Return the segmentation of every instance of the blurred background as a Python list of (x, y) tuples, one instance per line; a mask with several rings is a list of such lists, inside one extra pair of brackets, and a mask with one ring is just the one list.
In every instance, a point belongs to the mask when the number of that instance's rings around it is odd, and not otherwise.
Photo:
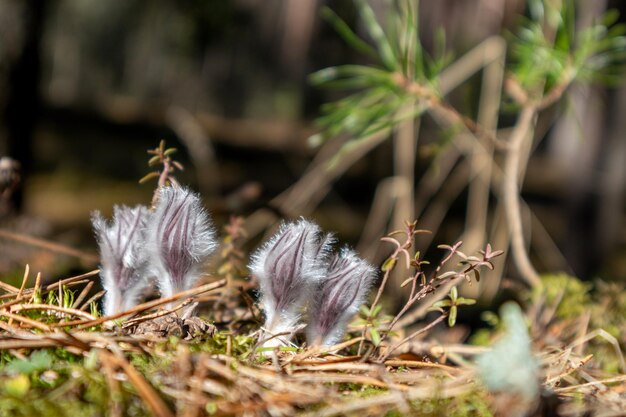
[[(9, 189), (0, 208), (0, 275), (21, 277), (25, 262), (48, 278), (97, 265), (95, 244), (89, 224), (89, 213), (95, 209), (110, 214), (113, 204), (148, 204), (154, 184), (139, 185), (136, 181), (150, 171), (146, 150), (157, 146), (161, 139), (180, 150), (177, 157), (187, 168), (177, 179), (201, 192), (221, 228), (232, 214), (248, 217), (249, 250), (279, 218), (307, 215), (357, 248), (373, 262), (380, 263), (392, 248), (379, 245), (379, 238), (402, 223), (398, 213), (412, 213), (433, 235), (419, 239), (423, 251), (440, 256), (434, 249), (438, 243), (453, 243), (465, 234), (473, 212), (468, 206), (468, 167), (458, 146), (426, 115), (420, 123), (417, 157), (409, 169), (415, 177), (411, 201), (404, 211), (394, 211), (392, 201), (403, 201), (394, 183), (398, 162), (393, 141), (385, 140), (322, 184), (302, 182), (324, 150), (310, 146), (308, 138), (316, 132), (314, 121), (322, 104), (341, 97), (343, 93), (313, 88), (307, 80), (309, 73), (332, 65), (371, 62), (345, 44), (332, 27), (319, 17), (322, 6), (328, 6), (360, 33), (364, 33), (353, 0), (189, 0), (183, 1), (95, 0), (0, 0), (0, 154), (20, 162), (20, 184), (13, 186), (18, 168), (7, 163), (0, 170)], [(626, 275), (625, 181), (626, 177), (626, 88), (574, 85), (561, 104), (542, 113), (523, 188), (525, 223), (534, 263), (539, 271), (564, 271), (588, 280), (597, 276), (615, 280)], [(434, 48), (434, 34), (440, 26), (446, 33), (446, 46), (458, 59), (487, 39), (513, 31), (527, 11), (526, 0), (423, 0), (420, 5), (420, 34), (426, 50)], [(462, 113), (474, 118), (479, 110), (483, 76), (481, 72), (465, 76), (445, 98)], [(583, 26), (609, 8), (620, 8), (622, 22), (626, 13), (624, 1), (578, 1), (577, 21)], [(498, 127), (504, 129), (516, 122), (514, 113), (502, 112)], [(371, 0), (374, 10), (382, 17), (389, 1)], [(31, 243), (31, 237), (63, 245), (60, 249)], [(490, 221), (483, 229), (480, 240), (489, 240)], [(492, 220), (498, 214), (489, 206), (481, 209)], [(506, 277), (516, 272), (502, 264), (500, 271)], [(444, 152), (432, 151), (446, 145)]]

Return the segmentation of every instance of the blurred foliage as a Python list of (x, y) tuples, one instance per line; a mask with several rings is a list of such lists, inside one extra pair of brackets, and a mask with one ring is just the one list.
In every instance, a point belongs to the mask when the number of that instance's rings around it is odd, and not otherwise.
[(614, 10), (608, 11), (590, 26), (577, 31), (574, 1), (567, 0), (558, 8), (548, 2), (531, 1), (530, 5), (531, 17), (522, 21), (521, 27), (512, 40), (511, 54), (512, 62), (511, 69), (516, 79), (525, 91), (536, 95), (547, 94), (553, 88), (560, 88), (567, 85), (574, 79), (587, 82), (600, 82), (611, 84), (622, 82), (626, 61), (626, 25), (616, 23), (620, 14)]
[(384, 30), (367, 1), (363, 0), (355, 0), (361, 18), (369, 36), (376, 46), (372, 47), (351, 30), (347, 24), (327, 7), (323, 11), (323, 16), (337, 31), (349, 45), (375, 59), (377, 63), (372, 65), (345, 65), (323, 69), (311, 75), (309, 80), (318, 87), (357, 91), (346, 97), (335, 102), (324, 104), (321, 109), (322, 115), (315, 124), (323, 130), (320, 136), (314, 136), (311, 140), (313, 144), (317, 144), (329, 138), (346, 132), (355, 140), (395, 126), (400, 121), (416, 117), (424, 110), (423, 106), (414, 109), (410, 108), (416, 99), (412, 86), (427, 85), (427, 94), (437, 95), (439, 74), (451, 59), (445, 50), (445, 36), (443, 31), (438, 31), (435, 52), (432, 57), (422, 47), (418, 34), (418, 5), (408, 1), (399, 1), (390, 7), (386, 26), (389, 30)]
[(497, 314), (492, 311), (483, 311), (480, 316), (482, 321), (486, 323), (488, 327), (475, 330), (468, 340), (471, 345), (482, 346), (488, 346), (492, 343), (494, 336), (502, 331), (503, 327), (502, 322)]
[[(0, 360), (0, 415), (26, 417), (42, 416), (63, 417), (82, 415), (108, 415), (114, 402), (122, 405), (125, 415), (146, 416), (151, 415), (129, 381), (120, 381), (116, 392), (112, 391), (101, 368), (96, 349), (84, 356), (72, 355), (63, 348), (50, 348), (30, 352), (29, 356), (19, 359), (5, 351)], [(146, 376), (157, 387), (173, 375), (182, 349), (194, 353), (224, 354), (229, 353), (234, 357), (242, 358), (248, 355), (254, 347), (256, 340), (248, 335), (233, 335), (228, 332), (217, 332), (212, 339), (183, 344), (179, 339), (172, 337), (162, 342), (157, 343), (154, 349), (155, 354), (133, 354), (130, 358), (131, 364)]]
[(593, 287), (591, 283), (584, 282), (577, 278), (563, 273), (547, 274), (542, 276), (543, 287), (535, 288), (529, 296), (536, 304), (541, 297), (546, 305), (551, 305), (558, 304), (555, 314), (559, 319), (570, 319), (575, 318), (584, 312), (589, 310), (592, 305), (592, 300), (590, 292)]
[[(453, 60), (445, 48), (444, 31), (437, 32), (434, 52), (431, 57), (424, 49), (419, 36), (417, 5), (405, 0), (394, 2), (388, 9), (385, 30), (366, 0), (355, 0), (362, 21), (374, 45), (372, 46), (351, 30), (348, 24), (327, 7), (323, 11), (323, 16), (349, 45), (376, 61), (370, 65), (344, 65), (323, 69), (311, 75), (310, 80), (317, 87), (350, 91), (349, 95), (336, 101), (324, 104), (321, 108), (322, 116), (315, 122), (322, 132), (309, 139), (314, 146), (336, 135), (347, 134), (354, 141), (395, 126), (402, 121), (417, 117), (429, 107), (441, 105), (441, 93), (439, 89), (439, 77), (442, 71)], [(549, 2), (530, 1), (530, 17), (523, 19), (516, 35), (509, 37), (512, 52), (508, 65), (510, 73), (528, 97), (539, 100), (552, 93), (557, 99), (575, 78), (581, 81), (598, 81), (614, 84), (623, 80), (622, 76), (626, 63), (626, 24), (617, 24), (618, 12), (609, 11), (588, 28), (577, 31), (574, 1), (565, 0), (559, 8)]]
[[(94, 351), (85, 358), (74, 357), (74, 361), (68, 361), (66, 349), (55, 348), (32, 352), (26, 359), (13, 360), (7, 365), (0, 367), (0, 416), (29, 417), (37, 416), (66, 417), (81, 415), (103, 415), (110, 409), (111, 397), (104, 375), (96, 364)], [(141, 401), (131, 399), (130, 395), (134, 394), (129, 382), (121, 382), (120, 387), (129, 415), (147, 416), (148, 412)]]
[(610, 282), (598, 281), (597, 284), (596, 294), (593, 300), (597, 303), (595, 306), (596, 314), (592, 316), (594, 325), (605, 330), (612, 335), (621, 338), (621, 342), (626, 348), (626, 284), (619, 282)]
[[(554, 310), (554, 316), (548, 326), (548, 330), (542, 332), (559, 334), (570, 333), (579, 328), (585, 314), (589, 314), (589, 321), (587, 325), (587, 334), (595, 332), (596, 336), (587, 341), (585, 351), (594, 354), (593, 364), (604, 371), (614, 373), (620, 371), (621, 361), (620, 356), (611, 342), (610, 338), (614, 338), (622, 350), (626, 348), (626, 287), (623, 283), (606, 281), (598, 279), (593, 283), (586, 282), (564, 273), (542, 275), (543, 288), (537, 288), (522, 295), (525, 304), (539, 306)], [(501, 317), (490, 311), (484, 311), (481, 316), (487, 327), (476, 330), (470, 338), (470, 343), (479, 346), (488, 346), (501, 334), (505, 327)], [(608, 333), (608, 337), (602, 336), (603, 332)]]

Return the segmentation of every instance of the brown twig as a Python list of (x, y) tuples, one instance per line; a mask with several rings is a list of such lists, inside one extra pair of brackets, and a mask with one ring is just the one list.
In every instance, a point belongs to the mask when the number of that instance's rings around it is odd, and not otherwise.
[(589, 354), (573, 366), (569, 367), (566, 371), (559, 374), (546, 380), (544, 384), (552, 384), (556, 382), (573, 373), (586, 364), (593, 358), (593, 354)]
[(112, 361), (109, 353), (102, 349), (97, 351), (101, 363), (104, 376), (110, 391), (109, 400), (109, 410), (111, 417), (122, 417), (123, 413), (123, 405), (119, 399), (121, 394), (120, 384), (116, 378), (115, 375), (116, 366)]
[(82, 289), (79, 295), (74, 301), (74, 302), (71, 307), (75, 309), (78, 308), (83, 301), (89, 293), (91, 290), (94, 284), (94, 282), (88, 282), (86, 286)]
[(525, 245), (520, 206), (520, 198), (519, 175), (521, 154), (521, 148), (524, 142), (532, 139), (532, 131), (537, 115), (537, 108), (533, 105), (528, 105), (523, 108), (509, 140), (509, 146), (506, 156), (504, 170), (504, 176), (502, 184), (502, 192), (505, 211), (509, 226), (513, 259), (523, 279), (533, 287), (541, 285), (541, 279), (530, 261)]
[(424, 369), (422, 368), (433, 369), (438, 369), (445, 370), (449, 372), (458, 372), (461, 370), (459, 368), (432, 362), (428, 362), (408, 360), (386, 360), (383, 364), (387, 366), (398, 367), (417, 368)]
[(168, 309), (151, 314), (146, 315), (130, 320), (126, 321), (122, 326), (122, 328), (127, 328), (132, 327), (142, 322), (148, 321), (174, 313), (179, 310), (190, 304), (195, 300), (192, 299), (187, 299), (173, 308), (172, 309)]
[(383, 364), (387, 358), (397, 349), (401, 346), (418, 336), (428, 331), (447, 318), (447, 314), (441, 314), (438, 318), (434, 320), (426, 326), (412, 333), (408, 336), (403, 339), (399, 342), (388, 348), (386, 352), (377, 361)]
[(164, 401), (160, 397), (154, 389), (138, 371), (121, 355), (115, 355), (105, 352), (104, 355), (109, 357), (110, 362), (114, 363), (122, 369), (150, 410), (152, 414), (157, 417), (174, 417), (174, 415)]
[(80, 330), (98, 325), (108, 321), (114, 320), (131, 315), (178, 300), (182, 298), (191, 297), (195, 295), (204, 293), (225, 286), (227, 280), (221, 280), (195, 288), (180, 292), (170, 297), (149, 301), (138, 305), (128, 310), (110, 316), (106, 316), (93, 320), (87, 321), (69, 322), (65, 325), (77, 325), (76, 329)]
[[(54, 305), (48, 304), (18, 304), (16, 305), (12, 305), (10, 309), (12, 311), (24, 311), (33, 310), (54, 311), (62, 313), (73, 316), (81, 317), (88, 320), (95, 320), (96, 318), (90, 314), (83, 311), (71, 308), (62, 307)], [(58, 325), (65, 325), (62, 321)]]
[(38, 329), (46, 332), (50, 332), (51, 328), (47, 325), (35, 320), (31, 319), (15, 314), (9, 312), (5, 310), (0, 310), (0, 316), (3, 316), (25, 324)]
[(0, 229), (0, 237), (8, 239), (47, 250), (56, 253), (70, 256), (82, 259), (88, 263), (94, 265), (99, 262), (99, 257), (94, 254), (86, 252), (64, 245), (39, 238), (9, 231), (4, 229)]
[(84, 310), (88, 308), (91, 304), (106, 294), (106, 290), (102, 290), (95, 294), (86, 301), (84, 303), (79, 309), (80, 310)]
[[(368, 322), (363, 328), (361, 336), (361, 342), (358, 349), (358, 354), (361, 354), (362, 348), (366, 333), (370, 326), (369, 320), (371, 320), (371, 312), (374, 310), (381, 298), (392, 271), (399, 260), (401, 255), (405, 255), (407, 270), (410, 266), (411, 256), (408, 251), (413, 244), (414, 241), (416, 221), (412, 223), (406, 222), (404, 232), (394, 232), (389, 236), (381, 239), (382, 240), (393, 244), (396, 246), (392, 254), (388, 257), (383, 266), (384, 273), (383, 278), (380, 284), (375, 298), (370, 307), (370, 317), (368, 317)], [(397, 233), (404, 233), (406, 237), (405, 241), (401, 243), (390, 237), (392, 235)]]

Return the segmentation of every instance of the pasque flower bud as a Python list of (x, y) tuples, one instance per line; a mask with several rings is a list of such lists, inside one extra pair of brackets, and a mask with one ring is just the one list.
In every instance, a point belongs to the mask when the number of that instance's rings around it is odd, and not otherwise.
[(112, 222), (106, 221), (98, 211), (92, 213), (92, 222), (101, 254), (101, 276), (103, 287), (107, 291), (104, 300), (104, 315), (111, 315), (128, 309), (136, 305), (139, 296), (146, 283), (145, 274), (146, 258), (141, 250), (148, 216), (148, 209), (140, 205), (133, 208), (125, 206), (115, 206)]
[(331, 346), (337, 343), (343, 338), (348, 322), (358, 311), (365, 299), (375, 277), (375, 270), (369, 263), (358, 257), (354, 251), (344, 248), (338, 254), (334, 254), (329, 263), (326, 275), (320, 282), (309, 307), (309, 321), (307, 329), (307, 338), (309, 345), (318, 345)]
[(196, 281), (200, 278), (204, 264), (217, 247), (216, 233), (208, 214), (203, 207), (199, 196), (188, 189), (176, 185), (161, 187), (158, 191), (158, 199), (155, 211), (151, 216), (146, 226), (145, 250), (147, 254), (151, 274), (156, 277), (162, 297), (167, 297), (184, 290), (191, 288)]
[[(302, 312), (326, 272), (326, 259), (332, 243), (332, 236), (323, 235), (319, 227), (311, 222), (302, 219), (297, 222), (283, 224), (277, 233), (253, 255), (250, 270), (260, 283), (261, 301), (266, 319), (264, 328), (270, 336), (285, 333), (294, 333)], [(291, 336), (283, 335), (268, 341), (264, 346), (274, 346), (284, 344)]]

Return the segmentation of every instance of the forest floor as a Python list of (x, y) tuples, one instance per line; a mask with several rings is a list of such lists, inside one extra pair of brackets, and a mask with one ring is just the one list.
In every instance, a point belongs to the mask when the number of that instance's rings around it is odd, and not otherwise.
[[(562, 276), (547, 279), (540, 306), (536, 302), (523, 313), (531, 321), (532, 359), (515, 352), (523, 341), (504, 348), (492, 343), (502, 332), (502, 321), (490, 330), (479, 331), (471, 344), (441, 343), (429, 337), (414, 342), (386, 358), (377, 353), (384, 348), (360, 337), (358, 329), (344, 342), (328, 349), (288, 347), (272, 350), (257, 347), (255, 307), (242, 302), (241, 292), (229, 290), (225, 280), (213, 281), (170, 298), (149, 301), (123, 314), (100, 318), (94, 296), (89, 298), (98, 270), (45, 286), (37, 282), (33, 288), (19, 288), (0, 282), (0, 416), (111, 416), (296, 415), (319, 416), (346, 415), (421, 415), (440, 416), (542, 415), (561, 416), (579, 415), (618, 416), (626, 409), (626, 376), (618, 338), (611, 334), (623, 335), (623, 329), (613, 327), (610, 314), (620, 314), (619, 304), (625, 296), (612, 287), (594, 296), (584, 284)], [(193, 300), (213, 304), (212, 324), (200, 318), (179, 315)], [(493, 365), (490, 377), (478, 363), (487, 351), (494, 354), (485, 358)], [(537, 371), (528, 380), (525, 370), (536, 359)], [(538, 395), (528, 395), (524, 387), (538, 385)], [(591, 328), (603, 319), (606, 329)], [(612, 292), (613, 300), (599, 299)]]

